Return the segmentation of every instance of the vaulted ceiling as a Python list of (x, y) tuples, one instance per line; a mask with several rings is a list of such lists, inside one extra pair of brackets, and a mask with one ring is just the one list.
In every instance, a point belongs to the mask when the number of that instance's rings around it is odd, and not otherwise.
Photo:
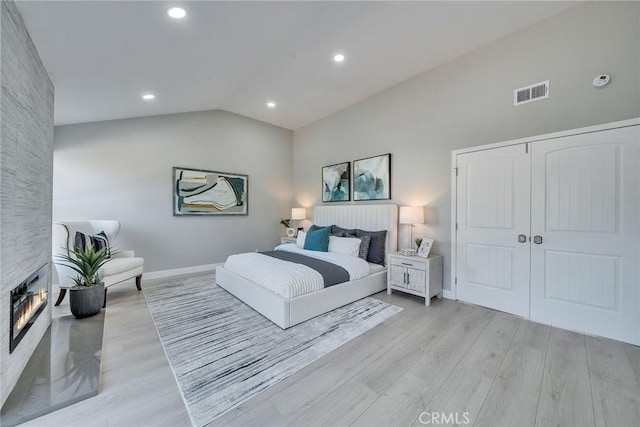
[[(203, 1), (187, 2), (137, 1), (26, 1), (17, 3), (26, 25), (55, 86), (55, 121), (57, 125), (213, 109), (222, 109), (290, 129), (297, 129), (398, 83), (571, 7), (575, 2), (504, 1), (352, 2)], [(188, 15), (182, 20), (169, 19), (165, 11), (175, 4), (183, 7)], [(333, 57), (337, 52), (346, 55), (343, 63), (334, 63)], [(155, 99), (147, 102), (140, 97), (145, 93), (155, 93)], [(268, 100), (277, 104), (275, 108), (266, 107)]]

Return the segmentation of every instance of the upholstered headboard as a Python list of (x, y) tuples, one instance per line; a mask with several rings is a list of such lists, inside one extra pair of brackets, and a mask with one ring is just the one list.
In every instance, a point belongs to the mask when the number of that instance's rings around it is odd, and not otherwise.
[(394, 204), (382, 204), (378, 205), (340, 205), (324, 206), (315, 206), (312, 220), (314, 224), (321, 226), (336, 225), (343, 228), (357, 228), (370, 231), (388, 230), (386, 252), (392, 252), (397, 250), (398, 234), (398, 206)]

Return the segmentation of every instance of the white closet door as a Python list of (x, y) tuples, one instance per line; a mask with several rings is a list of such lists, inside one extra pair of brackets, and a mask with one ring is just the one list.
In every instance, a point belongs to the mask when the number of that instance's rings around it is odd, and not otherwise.
[(529, 237), (530, 223), (530, 157), (525, 151), (525, 145), (513, 146), (458, 155), (456, 161), (458, 169), (457, 188), (457, 235), (456, 274), (457, 280), (456, 295), (457, 299), (526, 317), (529, 313), (530, 247), (528, 241), (519, 242), (518, 238), (525, 239)]
[(636, 344), (640, 344), (639, 292), (640, 236), (639, 183), (639, 152), (640, 136), (638, 126), (536, 142), (532, 147), (532, 236), (538, 235), (543, 241), (531, 245), (531, 316), (533, 320), (560, 327), (608, 337)]

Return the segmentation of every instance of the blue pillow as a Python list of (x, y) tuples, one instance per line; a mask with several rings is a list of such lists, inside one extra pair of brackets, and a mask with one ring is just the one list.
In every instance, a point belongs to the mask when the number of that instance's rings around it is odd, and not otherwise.
[(329, 241), (329, 237), (331, 229), (330, 227), (319, 228), (317, 227), (311, 227), (307, 232), (307, 233), (304, 245), (304, 249), (308, 250), (324, 252), (328, 252)]

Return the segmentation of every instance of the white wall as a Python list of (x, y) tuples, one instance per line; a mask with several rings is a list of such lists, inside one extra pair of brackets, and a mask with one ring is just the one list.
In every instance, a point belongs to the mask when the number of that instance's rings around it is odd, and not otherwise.
[(1, 1), (1, 84), (2, 88), (0, 134), (0, 348), (0, 405), (5, 401), (51, 321), (51, 301), (13, 352), (9, 353), (10, 329), (10, 291), (19, 285), (42, 266), (51, 262), (51, 185), (52, 171), (54, 90), (51, 82), (14, 3)]
[[(640, 117), (640, 4), (636, 2), (587, 2), (405, 82), (294, 132), (294, 186), (296, 204), (310, 206), (321, 202), (321, 166), (392, 152), (392, 200), (399, 205), (426, 205), (428, 224), (415, 228), (413, 235), (431, 236), (437, 241), (433, 251), (445, 254), (445, 287), (449, 289), (451, 150), (630, 118)], [(513, 89), (550, 79), (550, 99), (516, 107), (511, 106)], [(612, 84), (596, 90), (590, 82), (600, 72), (612, 75)], [(400, 226), (400, 247), (407, 245), (407, 228)]]
[[(123, 224), (116, 246), (121, 249), (132, 249), (145, 258), (145, 272), (156, 271), (222, 262), (229, 254), (258, 249), (273, 249), (284, 229), (278, 224), (281, 217), (289, 217), (292, 199), (292, 132), (278, 127), (223, 111), (198, 112), (55, 127), (53, 213), (54, 221), (77, 219), (117, 219)], [(172, 212), (172, 166), (238, 173), (249, 175), (249, 215), (234, 217), (173, 217)]]

